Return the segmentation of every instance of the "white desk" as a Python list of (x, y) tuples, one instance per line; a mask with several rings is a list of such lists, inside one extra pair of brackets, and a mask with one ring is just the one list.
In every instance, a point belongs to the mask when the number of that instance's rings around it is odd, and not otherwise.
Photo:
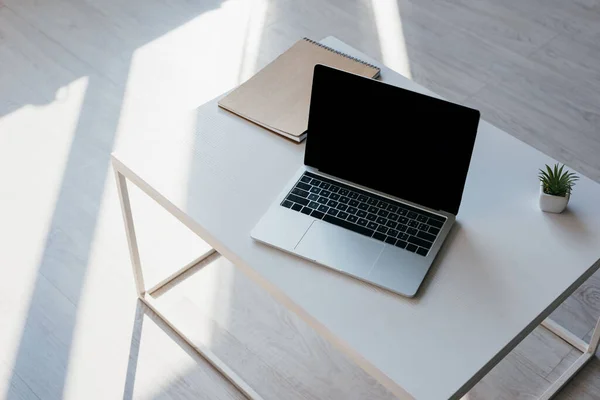
[[(114, 153), (113, 164), (116, 170), (139, 295), (153, 308), (152, 291), (144, 288), (125, 184), (126, 179), (137, 185), (222, 254), (247, 273), (285, 305), (298, 314), (320, 333), (336, 344), (361, 366), (400, 397), (412, 396), (419, 399), (460, 398), (600, 266), (600, 185), (584, 177), (577, 184), (567, 212), (561, 215), (543, 214), (538, 208), (537, 168), (555, 161), (486, 122), (481, 122), (459, 215), (455, 226), (417, 298), (410, 300), (381, 290), (255, 242), (249, 236), (250, 231), (291, 176), (301, 165), (304, 148), (218, 108), (216, 100), (198, 108), (196, 134), (173, 147), (170, 133), (148, 136), (143, 142), (120, 148)], [(382, 66), (381, 80), (423, 93), (430, 92), (334, 38), (326, 38), (323, 43)], [(206, 349), (197, 348), (251, 397), (260, 397)], [(575, 373), (591, 356), (593, 346), (569, 373)], [(557, 382), (545, 396), (551, 395), (563, 382)], [(397, 128), (402, 130), (402, 112), (400, 108)], [(185, 168), (174, 168), (183, 160), (188, 164)], [(571, 340), (576, 346), (584, 347), (581, 341)]]

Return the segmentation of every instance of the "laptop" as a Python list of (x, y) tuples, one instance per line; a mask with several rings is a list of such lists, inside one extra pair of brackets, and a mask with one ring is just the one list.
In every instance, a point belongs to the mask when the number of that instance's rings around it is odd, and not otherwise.
[(304, 162), (304, 166), (294, 175), (252, 231), (251, 236), (256, 240), (398, 294), (414, 297), (450, 231), (458, 213), (476, 137), (480, 113), (473, 109), (318, 64), (314, 70)]

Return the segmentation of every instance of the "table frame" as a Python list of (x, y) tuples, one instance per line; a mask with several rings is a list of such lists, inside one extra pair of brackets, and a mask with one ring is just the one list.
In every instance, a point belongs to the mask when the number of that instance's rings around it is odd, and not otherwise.
[(213, 247), (200, 256), (162, 280), (151, 288), (147, 289), (144, 281), (136, 234), (127, 184), (128, 179), (161, 206), (183, 223), (187, 225), (178, 213), (173, 211), (177, 209), (155, 190), (144, 182), (112, 156), (112, 161), (125, 228), (136, 289), (139, 299), (148, 307), (184, 341), (189, 345), (244, 395), (251, 400), (263, 400), (260, 395), (206, 346), (194, 342), (171, 322), (167, 316), (161, 311), (153, 295), (158, 291), (216, 252)]
[[(201, 235), (193, 229), (193, 225), (189, 217), (153, 188), (140, 178), (112, 155), (112, 163), (115, 175), (129, 249), (136, 289), (139, 299), (146, 305), (183, 340), (208, 362), (249, 399), (254, 400), (262, 400), (261, 396), (256, 392), (236, 373), (232, 370), (207, 347), (193, 342), (167, 318), (165, 314), (160, 311), (153, 294), (182, 275), (197, 264), (216, 252), (213, 248), (162, 280), (151, 288), (146, 289), (144, 281), (127, 185), (127, 179), (139, 188), (168, 212), (203, 239)], [(583, 353), (539, 398), (539, 400), (548, 400), (558, 393), (594, 356), (600, 344), (600, 317), (592, 333), (590, 342), (587, 343), (551, 319), (546, 318), (541, 325), (575, 348)]]
[(589, 343), (587, 343), (559, 324), (550, 318), (547, 318), (540, 324), (569, 344), (583, 353), (539, 398), (539, 400), (548, 400), (558, 393), (594, 356), (600, 344), (600, 317), (598, 320), (592, 333), (591, 338)]

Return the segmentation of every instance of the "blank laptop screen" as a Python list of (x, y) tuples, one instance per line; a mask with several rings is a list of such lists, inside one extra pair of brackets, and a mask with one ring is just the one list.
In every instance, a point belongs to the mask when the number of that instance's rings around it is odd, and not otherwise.
[(457, 214), (459, 208), (476, 136), (480, 112), (472, 109), (317, 64), (314, 72), (305, 156), (305, 164), (326, 173), (433, 209)]

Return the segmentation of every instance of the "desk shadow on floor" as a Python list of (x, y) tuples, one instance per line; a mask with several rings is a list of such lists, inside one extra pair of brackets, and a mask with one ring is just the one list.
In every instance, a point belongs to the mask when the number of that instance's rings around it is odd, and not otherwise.
[(134, 388), (138, 362), (140, 345), (141, 334), (143, 326), (143, 318), (146, 313), (147, 307), (139, 300), (137, 300), (134, 326), (132, 332), (128, 364), (127, 368), (125, 385), (124, 389), (123, 400), (132, 400), (133, 398)]

